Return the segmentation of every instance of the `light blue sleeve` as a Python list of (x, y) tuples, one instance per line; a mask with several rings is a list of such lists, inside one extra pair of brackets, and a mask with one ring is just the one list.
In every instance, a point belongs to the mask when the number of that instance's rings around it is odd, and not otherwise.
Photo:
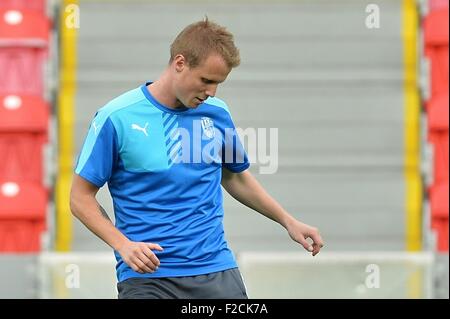
[(117, 135), (113, 123), (105, 111), (99, 110), (91, 123), (88, 133), (83, 146), (74, 172), (98, 187), (102, 187), (110, 178), (118, 158), (118, 150)]

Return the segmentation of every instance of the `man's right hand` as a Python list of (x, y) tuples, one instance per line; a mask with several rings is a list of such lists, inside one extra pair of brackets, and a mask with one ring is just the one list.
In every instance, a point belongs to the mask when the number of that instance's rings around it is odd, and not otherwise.
[(159, 268), (160, 262), (152, 250), (162, 251), (164, 249), (157, 244), (140, 242), (127, 241), (121, 248), (117, 250), (126, 264), (127, 264), (135, 271), (142, 274), (145, 273), (153, 273)]

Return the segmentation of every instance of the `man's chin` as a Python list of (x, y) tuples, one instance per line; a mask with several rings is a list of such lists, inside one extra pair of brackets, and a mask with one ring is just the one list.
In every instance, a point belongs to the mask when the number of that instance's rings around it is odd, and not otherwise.
[(202, 103), (199, 103), (195, 101), (193, 102), (189, 103), (191, 104), (186, 105), (187, 108), (195, 109), (199, 107)]

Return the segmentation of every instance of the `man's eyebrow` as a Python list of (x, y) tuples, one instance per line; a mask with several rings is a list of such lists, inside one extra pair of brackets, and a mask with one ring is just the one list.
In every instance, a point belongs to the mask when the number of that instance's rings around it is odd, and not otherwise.
[(217, 81), (209, 79), (205, 77), (202, 77), (203, 80), (210, 83), (216, 83), (214, 84), (218, 83), (217, 84), (224, 82), (222, 81)]

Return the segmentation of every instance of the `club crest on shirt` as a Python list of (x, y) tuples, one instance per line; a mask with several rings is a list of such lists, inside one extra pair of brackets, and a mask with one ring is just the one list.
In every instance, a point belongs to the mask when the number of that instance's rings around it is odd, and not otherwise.
[(215, 136), (214, 123), (209, 117), (203, 117), (202, 116), (201, 121), (202, 130), (205, 136), (210, 139), (214, 137)]

